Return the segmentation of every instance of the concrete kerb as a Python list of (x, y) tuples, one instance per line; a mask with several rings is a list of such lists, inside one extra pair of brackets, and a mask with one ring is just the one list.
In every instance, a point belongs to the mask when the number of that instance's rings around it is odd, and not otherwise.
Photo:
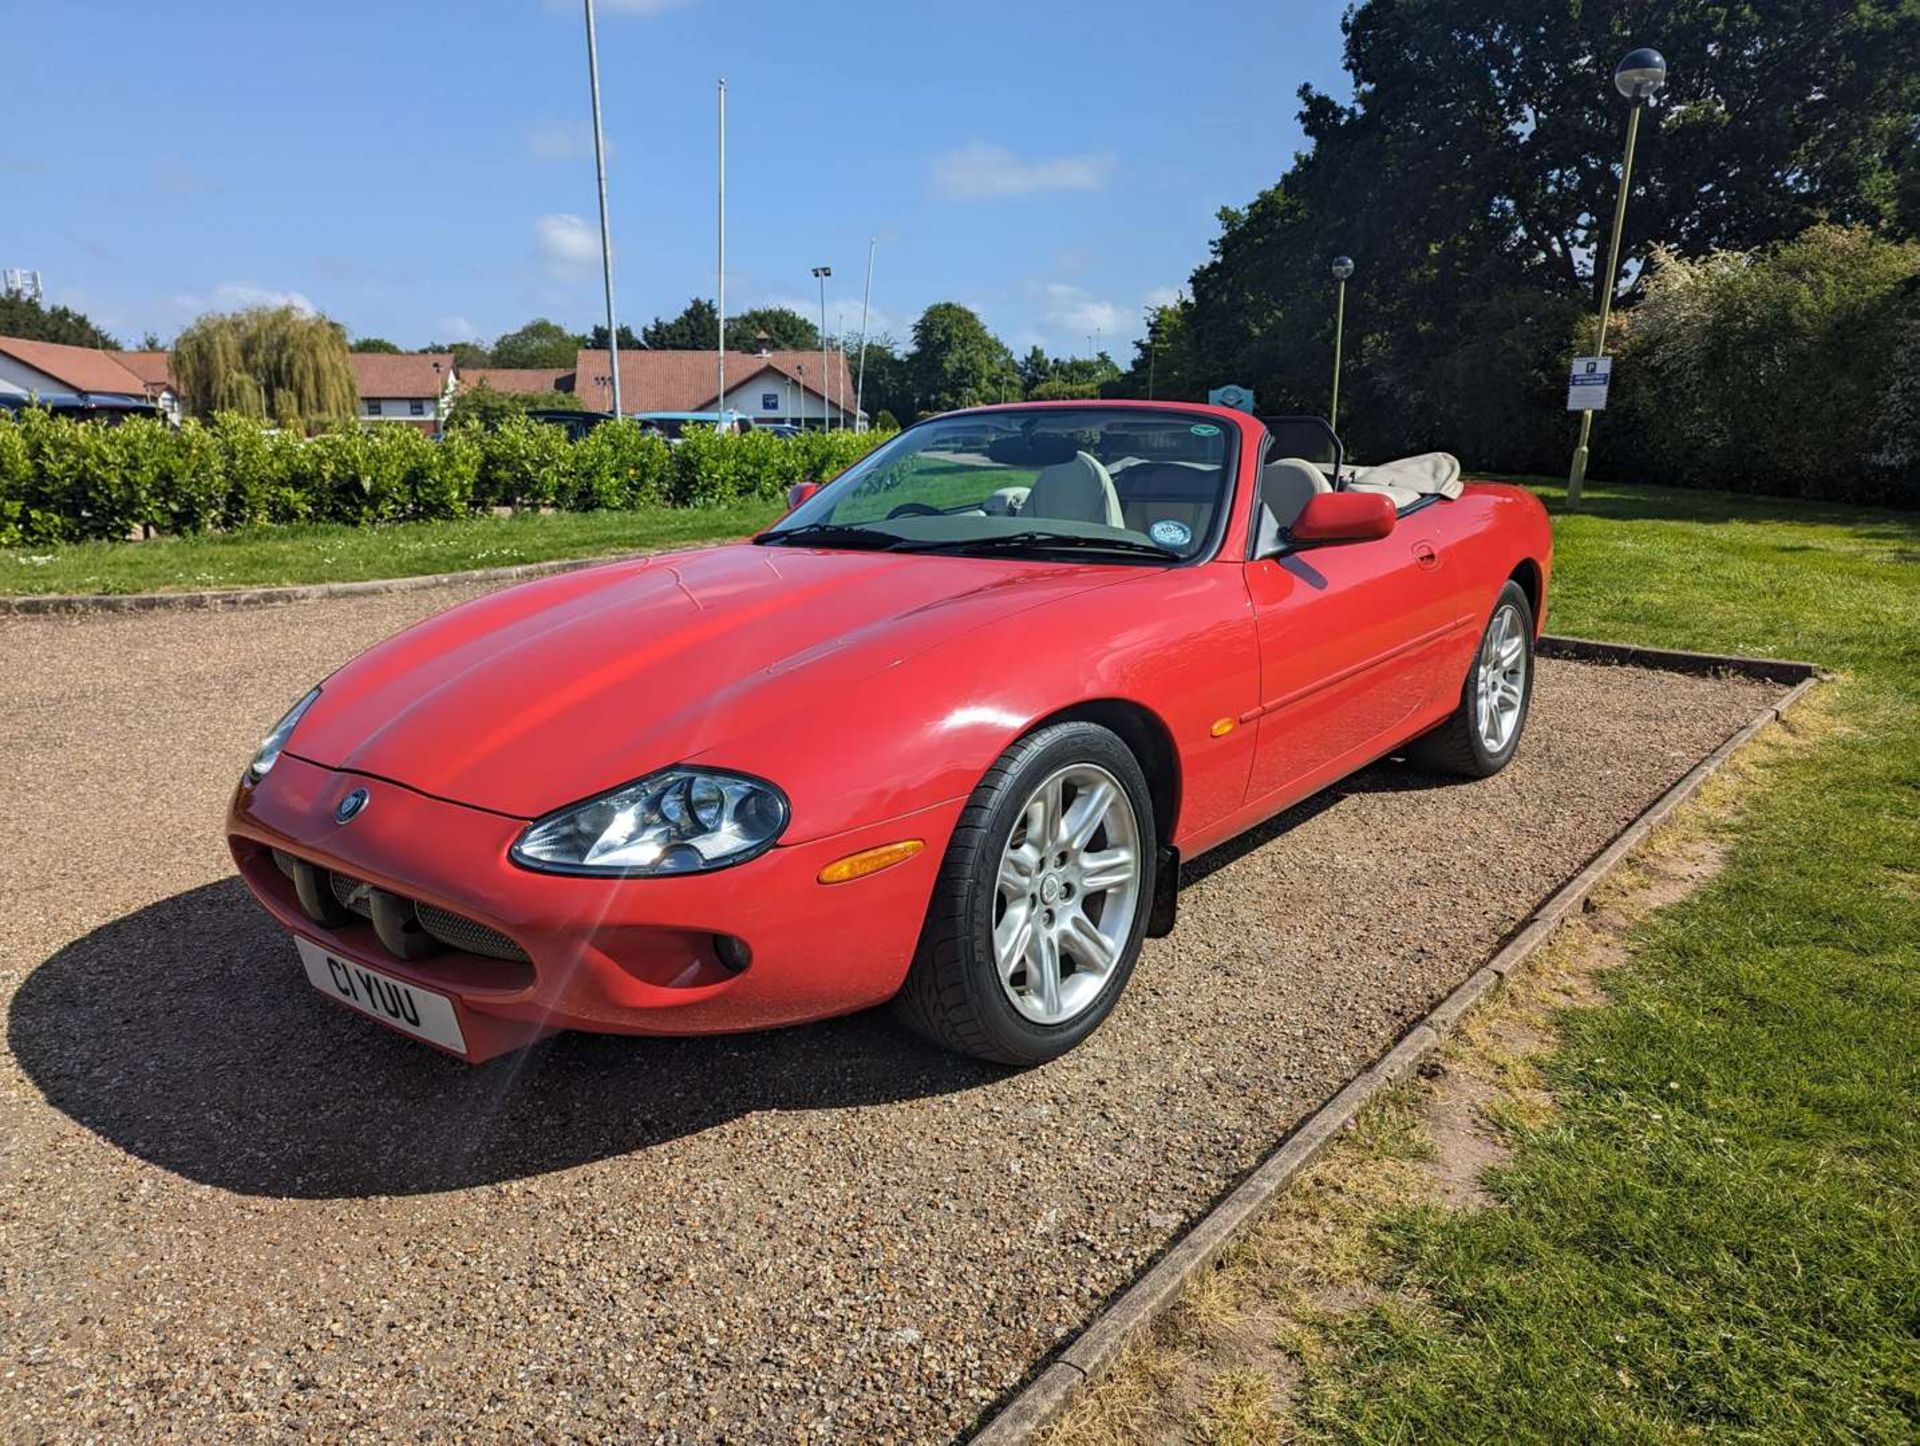
[(1176, 1302), (1190, 1281), (1213, 1264), (1238, 1235), (1353, 1122), (1375, 1095), (1412, 1074), (1472, 1010), (1542, 947), (1640, 843), (1691, 798), (1746, 742), (1790, 711), (1824, 676), (1815, 665), (1803, 662), (1681, 652), (1546, 636), (1538, 649), (1545, 656), (1700, 673), (1729, 673), (1793, 684), (1786, 696), (1767, 706), (1669, 788), (1538, 908), (1487, 963), (1446, 996), (1376, 1061), (1294, 1129), (1268, 1158), (1188, 1229), (1156, 1263), (1110, 1301), (1052, 1362), (987, 1420), (972, 1439), (976, 1446), (1010, 1446), (1031, 1441), (1064, 1413), (1083, 1388), (1110, 1366), (1130, 1339)]

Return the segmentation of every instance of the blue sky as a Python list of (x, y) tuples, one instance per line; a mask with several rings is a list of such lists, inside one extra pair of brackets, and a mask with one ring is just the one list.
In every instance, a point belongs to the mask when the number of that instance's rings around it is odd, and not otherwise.
[[(819, 310), (811, 266), (829, 263), (828, 325), (857, 328), (868, 237), (878, 235), (873, 327), (902, 337), (925, 304), (952, 299), (974, 306), (1010, 345), (1084, 355), (1090, 339), (1124, 359), (1143, 306), (1183, 285), (1216, 229), (1214, 213), (1272, 183), (1301, 143), (1294, 91), (1305, 80), (1343, 95), (1338, 0), (1144, 0), (775, 5), (759, 0), (599, 0), (599, 30), (620, 318), (635, 325), (714, 292), (715, 80), (729, 81), (729, 309), (775, 302)], [(602, 314), (581, 5), (563, 0), (339, 1), (326, 6), (185, 1), (175, 4), (28, 5), (9, 15), (7, 82), (0, 104), (0, 265), (39, 268), (51, 299), (81, 308), (130, 344), (149, 328), (167, 339), (198, 311), (288, 296), (404, 346), (497, 334), (541, 313), (583, 330)]]

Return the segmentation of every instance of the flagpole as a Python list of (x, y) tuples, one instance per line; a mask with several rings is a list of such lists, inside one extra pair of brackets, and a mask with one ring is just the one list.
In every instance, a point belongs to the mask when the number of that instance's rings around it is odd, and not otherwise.
[(861, 333), (856, 388), (856, 429), (865, 430), (863, 403), (865, 354), (867, 347), (872, 277), (877, 238), (870, 238), (869, 252), (863, 301)]
[(718, 339), (718, 396), (716, 405), (720, 427), (726, 427), (726, 307), (725, 284), (726, 249), (726, 82), (722, 77), (718, 84), (718, 266), (717, 287)]
[(586, 32), (598, 194), (613, 414), (616, 418), (622, 415), (620, 374), (618, 368), (615, 296), (611, 248), (604, 146), (593, 0), (584, 0)]

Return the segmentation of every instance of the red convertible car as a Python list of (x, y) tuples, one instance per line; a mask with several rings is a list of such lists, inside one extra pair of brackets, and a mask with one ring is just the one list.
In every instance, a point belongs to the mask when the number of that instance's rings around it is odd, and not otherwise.
[(1029, 1065), (1068, 1050), (1113, 1011), (1147, 935), (1172, 929), (1178, 866), (1388, 752), (1469, 776), (1495, 773), (1515, 752), (1526, 718), (1552, 549), (1545, 511), (1523, 490), (1462, 482), (1443, 454), (1372, 469), (1346, 469), (1326, 427), (1189, 404), (1071, 402), (993, 407), (940, 416), (907, 429), (824, 487), (802, 484), (782, 522), (741, 543), (614, 563), (509, 588), (443, 613), (364, 653), (302, 698), (266, 738), (234, 795), (227, 830), (241, 876), (295, 939), (308, 980), (339, 1003), (476, 1062), (555, 1029), (679, 1035), (790, 1024), (892, 1002), (906, 1023), (945, 1046), (995, 1061)]

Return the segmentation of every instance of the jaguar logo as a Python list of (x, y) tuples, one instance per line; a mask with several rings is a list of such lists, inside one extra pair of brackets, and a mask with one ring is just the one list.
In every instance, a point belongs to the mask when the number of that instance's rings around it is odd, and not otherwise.
[(369, 800), (368, 791), (364, 788), (356, 788), (344, 796), (336, 806), (333, 815), (336, 825), (344, 825), (350, 822), (363, 811)]

